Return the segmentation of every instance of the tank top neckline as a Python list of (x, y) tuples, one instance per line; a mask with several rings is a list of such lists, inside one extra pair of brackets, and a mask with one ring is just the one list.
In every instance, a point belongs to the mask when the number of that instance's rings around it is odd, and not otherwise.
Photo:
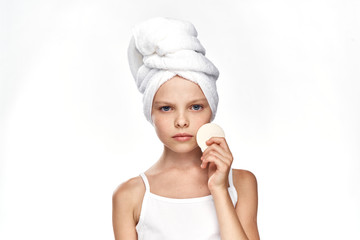
[[(164, 201), (176, 203), (188, 203), (199, 202), (204, 201), (213, 200), (213, 196), (211, 194), (209, 195), (199, 197), (183, 198), (172, 198), (159, 195), (150, 192), (150, 187), (149, 182), (144, 172), (140, 174), (144, 182), (145, 186), (145, 194), (146, 194), (153, 198)], [(228, 191), (234, 189), (234, 187), (232, 179), (232, 169), (230, 169), (229, 174), (228, 181), (229, 179), (229, 184)]]

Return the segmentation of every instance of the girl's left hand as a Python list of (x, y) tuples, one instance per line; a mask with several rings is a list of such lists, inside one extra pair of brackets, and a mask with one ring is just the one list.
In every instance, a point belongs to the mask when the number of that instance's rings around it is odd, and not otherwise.
[(206, 168), (209, 162), (208, 175), (209, 178), (208, 183), (209, 190), (212, 192), (220, 189), (228, 189), (228, 176), (232, 162), (233, 162), (233, 158), (232, 154), (224, 137), (212, 137), (205, 143), (209, 146), (203, 153), (201, 159), (202, 161), (201, 168)]

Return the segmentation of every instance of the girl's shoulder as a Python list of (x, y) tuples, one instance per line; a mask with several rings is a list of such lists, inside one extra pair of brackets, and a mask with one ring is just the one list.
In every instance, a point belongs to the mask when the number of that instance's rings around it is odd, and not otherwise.
[(121, 205), (122, 208), (126, 208), (132, 211), (134, 214), (136, 222), (137, 222), (139, 215), (140, 215), (141, 205), (145, 192), (145, 186), (140, 176), (136, 176), (125, 181), (118, 186), (113, 193), (113, 203), (118, 203), (116, 204)]
[(121, 196), (125, 195), (127, 197), (135, 196), (139, 194), (140, 193), (145, 192), (145, 187), (142, 180), (140, 176), (136, 176), (136, 177), (131, 178), (123, 182), (116, 188), (114, 192), (114, 196)]
[(237, 180), (248, 181), (252, 181), (256, 180), (255, 173), (254, 175), (251, 171), (242, 169), (237, 169), (233, 168), (232, 170), (233, 174), (233, 178), (236, 178)]
[(238, 195), (244, 196), (244, 194), (249, 194), (249, 190), (251, 192), (256, 191), (257, 193), (257, 181), (256, 177), (251, 171), (240, 169), (232, 169), (233, 175), (233, 183), (238, 193)]

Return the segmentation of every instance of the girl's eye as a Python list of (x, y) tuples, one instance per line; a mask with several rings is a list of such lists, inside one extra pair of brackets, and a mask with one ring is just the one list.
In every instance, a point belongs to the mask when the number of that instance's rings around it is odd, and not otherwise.
[(169, 111), (171, 107), (169, 106), (164, 106), (159, 109), (166, 112)]
[(203, 108), (201, 105), (197, 104), (193, 105), (192, 104), (192, 109), (196, 111), (197, 111)]

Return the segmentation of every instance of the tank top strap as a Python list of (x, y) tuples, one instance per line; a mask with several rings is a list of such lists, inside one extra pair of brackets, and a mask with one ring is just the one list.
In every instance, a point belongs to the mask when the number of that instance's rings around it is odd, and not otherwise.
[(234, 206), (235, 208), (238, 198), (237, 191), (233, 183), (233, 176), (232, 172), (233, 174), (232, 168), (230, 168), (228, 179), (230, 187), (230, 192), (233, 194), (230, 194), (230, 196), (232, 200)]
[(146, 173), (140, 173), (140, 175), (145, 185), (146, 192), (150, 192), (150, 187), (149, 182), (145, 174)]
[(229, 184), (231, 188), (234, 188), (233, 181), (232, 169), (231, 167), (229, 173), (228, 178)]

